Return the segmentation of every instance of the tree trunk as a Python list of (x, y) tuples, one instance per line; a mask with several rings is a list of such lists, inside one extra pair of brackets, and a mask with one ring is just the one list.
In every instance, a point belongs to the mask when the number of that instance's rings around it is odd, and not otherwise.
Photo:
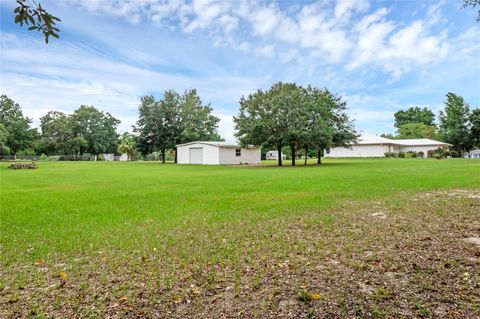
[(291, 145), (292, 161), (292, 166), (295, 166), (296, 165), (295, 160), (295, 159), (296, 153), (295, 155), (296, 150), (294, 146), (292, 145)]
[(305, 147), (305, 157), (304, 166), (307, 166), (308, 152), (308, 147)]
[(177, 163), (177, 147), (175, 147), (175, 152), (174, 163)]
[(282, 157), (281, 144), (278, 144), (277, 147), (278, 156), (277, 160), (278, 162), (278, 166), (282, 166)]
[(318, 150), (317, 160), (317, 164), (321, 164), (321, 162), (322, 150)]
[(163, 148), (161, 152), (162, 152), (162, 163), (165, 163), (165, 149)]

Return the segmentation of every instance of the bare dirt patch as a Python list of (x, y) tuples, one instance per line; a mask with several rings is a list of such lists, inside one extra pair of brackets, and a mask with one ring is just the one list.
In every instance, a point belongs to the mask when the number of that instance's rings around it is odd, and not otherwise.
[[(41, 261), (2, 265), (0, 272), (2, 282), (0, 293), (0, 318), (48, 317), (157, 318), (447, 318), (480, 318), (480, 249), (478, 244), (462, 240), (480, 232), (480, 199), (471, 195), (480, 193), (474, 190), (463, 191), (455, 190), (455, 195), (444, 196), (448, 191), (420, 194), (413, 197), (400, 197), (379, 203), (348, 203), (326, 212), (310, 212), (257, 221), (232, 221), (209, 224), (196, 221), (194, 227), (177, 228), (161, 235), (157, 246), (134, 249), (126, 252), (115, 247), (102, 251), (70, 256), (48, 255)], [(372, 222), (372, 217), (380, 218), (383, 222)], [(389, 218), (372, 215), (380, 212)], [(147, 224), (146, 234), (152, 233)]]

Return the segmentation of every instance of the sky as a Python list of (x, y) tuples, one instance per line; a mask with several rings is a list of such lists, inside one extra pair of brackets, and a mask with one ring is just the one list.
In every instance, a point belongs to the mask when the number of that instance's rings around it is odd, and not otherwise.
[(429, 107), (437, 113), (443, 108), (446, 92), (453, 92), (462, 96), (473, 107), (480, 107), (480, 24), (475, 21), (475, 9), (461, 9), (462, 0), (438, 1), (368, 1), (364, 0), (272, 1), (94, 0), (36, 0), (52, 14), (62, 19), (60, 39), (52, 39), (47, 46), (41, 33), (27, 30), (13, 23), (15, 0), (0, 0), (1, 42), (0, 63), (0, 91), (20, 104), (25, 114), (38, 125), (40, 117), (52, 110), (70, 113), (81, 105), (93, 105), (121, 120), (119, 132), (130, 131), (137, 120), (140, 96), (152, 95), (160, 99), (166, 90), (173, 89), (182, 92), (187, 89), (196, 88), (204, 103), (211, 103), (214, 114), (221, 118), (219, 133), (228, 141), (235, 141), (233, 117), (238, 111), (240, 98), (279, 81), (326, 88), (343, 97), (359, 132), (370, 135), (394, 132), (393, 113), (411, 106)]

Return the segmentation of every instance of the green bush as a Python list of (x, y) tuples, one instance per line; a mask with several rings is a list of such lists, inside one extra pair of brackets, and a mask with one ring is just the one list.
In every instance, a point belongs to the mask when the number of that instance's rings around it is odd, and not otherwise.
[(425, 157), (425, 153), (423, 151), (419, 151), (416, 155), (416, 157), (423, 158)]
[(39, 158), (40, 161), (44, 161), (48, 160), (48, 156), (46, 154), (42, 153)]
[(32, 161), (33, 162), (18, 162), (12, 163), (9, 167), (9, 168), (16, 169), (37, 169), (38, 167), (36, 163)]
[(398, 156), (399, 155), (395, 152), (387, 152), (384, 154), (386, 158), (397, 158)]
[(407, 151), (406, 154), (406, 158), (415, 158), (417, 157), (417, 153), (414, 151)]
[(399, 152), (398, 153), (398, 158), (405, 158), (406, 157), (406, 153), (402, 151), (401, 151)]
[(442, 148), (438, 148), (436, 149), (427, 151), (427, 157), (432, 158), (440, 159), (445, 158), (448, 156), (454, 156), (453, 153), (446, 149)]

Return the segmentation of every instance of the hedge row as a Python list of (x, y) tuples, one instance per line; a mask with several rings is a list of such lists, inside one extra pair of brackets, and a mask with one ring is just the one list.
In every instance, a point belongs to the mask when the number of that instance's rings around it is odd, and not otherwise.
[(419, 152), (411, 151), (405, 152), (399, 151), (401, 152), (387, 152), (384, 154), (386, 158), (418, 158), (416, 157), (423, 158), (425, 155), (425, 153), (421, 151)]

